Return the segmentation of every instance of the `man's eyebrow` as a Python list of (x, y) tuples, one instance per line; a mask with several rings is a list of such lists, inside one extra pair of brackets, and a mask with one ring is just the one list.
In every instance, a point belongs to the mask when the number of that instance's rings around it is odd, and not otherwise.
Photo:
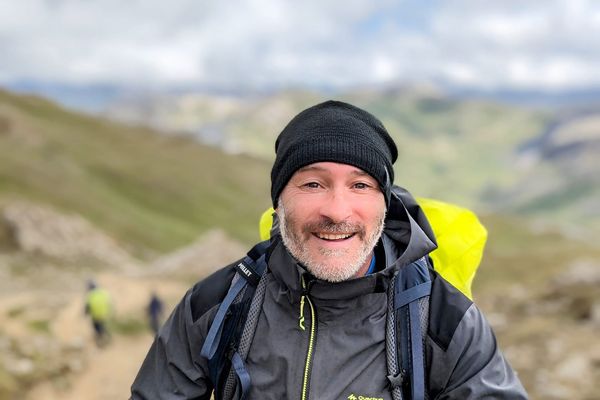
[[(328, 172), (330, 171), (326, 168), (322, 167), (313, 165), (309, 165), (298, 169), (297, 173), (298, 172), (308, 172), (312, 171), (321, 172)], [(367, 172), (357, 167), (356, 166), (352, 172), (351, 170), (351, 174), (358, 176), (370, 176)]]
[(355, 169), (355, 170), (351, 172), (353, 175), (362, 176), (371, 176), (368, 173), (358, 168)]
[(321, 172), (325, 172), (327, 171), (326, 168), (321, 167), (312, 165), (309, 165), (298, 169), (298, 172), (317, 171)]

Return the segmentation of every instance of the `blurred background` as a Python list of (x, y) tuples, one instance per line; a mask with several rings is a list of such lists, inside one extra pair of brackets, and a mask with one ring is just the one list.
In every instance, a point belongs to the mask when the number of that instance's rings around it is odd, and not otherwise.
[[(276, 135), (298, 111), (331, 97), (355, 104), (380, 117), (398, 144), (401, 153), (396, 166), (396, 183), (419, 195), (458, 204), (475, 210), (489, 231), (488, 244), (474, 286), (475, 300), (493, 324), (501, 345), (533, 399), (600, 399), (597, 384), (600, 380), (600, 249), (597, 243), (600, 226), (600, 4), (592, 1), (498, 2), (456, 1), (327, 1), (285, 2), (266, 0), (219, 2), (182, 0), (146, 1), (21, 0), (2, 4), (0, 18), (0, 399), (123, 399), (153, 338), (148, 312), (152, 292), (164, 307), (153, 315), (162, 321), (193, 282), (240, 256), (258, 239), (258, 217), (269, 205), (269, 175)], [(97, 341), (86, 308), (91, 284), (102, 289), (110, 308), (107, 341)]]

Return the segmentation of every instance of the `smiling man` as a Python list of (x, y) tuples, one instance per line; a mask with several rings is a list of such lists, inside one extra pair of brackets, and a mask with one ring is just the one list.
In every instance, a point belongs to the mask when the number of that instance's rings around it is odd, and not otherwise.
[(329, 101), (300, 112), (283, 130), (275, 143), (276, 157), (271, 174), (271, 195), (276, 214), (271, 241), (253, 249), (246, 258), (236, 261), (192, 287), (158, 334), (132, 387), (132, 399), (209, 399), (214, 390), (215, 399), (467, 399), (526, 399), (526, 393), (498, 347), (492, 330), (476, 306), (435, 272), (428, 254), (436, 248), (434, 235), (422, 211), (408, 192), (392, 185), (394, 178), (393, 164), (398, 156), (396, 145), (380, 121), (364, 110), (342, 102)]

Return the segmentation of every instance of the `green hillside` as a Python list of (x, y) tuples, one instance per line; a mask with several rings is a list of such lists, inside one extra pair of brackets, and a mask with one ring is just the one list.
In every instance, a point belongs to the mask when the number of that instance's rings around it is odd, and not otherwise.
[(0, 205), (16, 199), (25, 199), (51, 205), (60, 210), (79, 213), (118, 240), (136, 254), (143, 257), (173, 249), (191, 241), (210, 227), (221, 226), (235, 238), (249, 242), (256, 239), (255, 223), (260, 213), (270, 202), (268, 194), (268, 163), (245, 156), (232, 156), (202, 145), (187, 137), (160, 135), (148, 129), (131, 127), (67, 111), (52, 103), (36, 97), (14, 95), (0, 90)]

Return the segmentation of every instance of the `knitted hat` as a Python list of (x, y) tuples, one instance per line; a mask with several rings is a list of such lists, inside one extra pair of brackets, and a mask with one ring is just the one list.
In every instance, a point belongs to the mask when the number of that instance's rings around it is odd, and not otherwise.
[(397, 158), (397, 147), (382, 123), (370, 113), (349, 104), (337, 101), (327, 101), (304, 110), (290, 121), (278, 137), (275, 144), (276, 158), (271, 173), (271, 195), (273, 204), (276, 209), (279, 196), (294, 173), (299, 169), (312, 163), (328, 161), (352, 165), (363, 170), (377, 180), (384, 194), (388, 205), (391, 187), (394, 178), (393, 165)]

